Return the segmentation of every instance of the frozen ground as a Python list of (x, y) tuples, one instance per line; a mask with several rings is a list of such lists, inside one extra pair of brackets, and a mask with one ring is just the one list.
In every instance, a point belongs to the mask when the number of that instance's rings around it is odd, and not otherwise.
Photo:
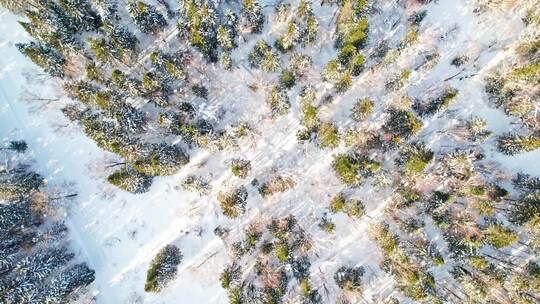
[[(377, 267), (381, 256), (367, 233), (372, 223), (379, 221), (390, 192), (376, 192), (368, 187), (351, 190), (350, 194), (366, 202), (368, 216), (361, 221), (353, 222), (344, 215), (335, 216), (336, 233), (330, 236), (317, 228), (317, 220), (323, 213), (330, 197), (344, 188), (331, 171), (332, 152), (345, 151), (345, 147), (332, 151), (319, 149), (315, 145), (298, 143), (295, 136), (299, 127), (299, 110), (296, 100), (297, 88), (291, 99), (293, 106), (289, 114), (277, 119), (271, 119), (263, 105), (265, 96), (264, 88), (275, 77), (248, 71), (242, 58), (250, 48), (243, 46), (233, 53), (239, 66), (230, 73), (217, 68), (207, 71), (210, 82), (210, 102), (200, 107), (212, 114), (214, 109), (221, 107), (231, 110), (223, 118), (230, 119), (233, 114), (257, 126), (255, 136), (236, 150), (210, 154), (201, 150), (192, 154), (190, 164), (174, 177), (157, 178), (148, 194), (132, 195), (112, 188), (104, 183), (103, 168), (115, 158), (98, 148), (75, 126), (69, 124), (59, 111), (63, 98), (58, 85), (39, 71), (15, 49), (14, 43), (29, 39), (12, 14), (0, 10), (0, 133), (3, 139), (25, 139), (35, 159), (37, 171), (43, 173), (50, 183), (72, 182), (79, 195), (66, 216), (74, 247), (96, 271), (96, 281), (91, 288), (98, 303), (227, 303), (226, 294), (219, 284), (219, 273), (228, 260), (227, 247), (212, 231), (219, 224), (240, 232), (244, 224), (256, 218), (294, 214), (313, 237), (318, 258), (312, 262), (313, 285), (323, 285), (323, 277), (330, 278), (337, 267), (344, 263), (365, 265), (367, 288), (364, 294), (364, 302), (391, 294), (393, 281)], [(415, 93), (428, 91), (459, 71), (449, 65), (451, 59), (464, 51), (477, 58), (462, 74), (472, 76), (461, 80), (455, 78), (446, 83), (460, 90), (458, 100), (448, 109), (454, 113), (446, 117), (436, 116), (424, 122), (426, 126), (420, 135), (435, 152), (448, 150), (443, 137), (433, 131), (456, 123), (452, 117), (468, 117), (472, 114), (488, 119), (490, 131), (498, 135), (515, 127), (504, 113), (488, 106), (483, 91), (483, 80), (489, 70), (513, 50), (508, 47), (520, 36), (523, 27), (518, 13), (497, 11), (479, 16), (473, 12), (471, 1), (442, 0), (427, 6), (428, 14), (422, 25), (420, 41), (415, 47), (404, 52), (396, 63), (388, 67), (380, 67), (358, 79), (347, 93), (336, 98), (333, 104), (323, 108), (323, 118), (333, 121), (342, 128), (350, 125), (349, 111), (356, 98), (370, 96), (379, 103), (389, 103), (395, 96), (382, 94), (384, 77), (400, 69), (414, 66), (413, 61), (419, 51), (437, 48), (441, 56), (440, 63), (428, 72), (416, 71), (412, 73), (410, 92)], [(215, 199), (217, 192), (227, 186), (239, 185), (241, 181), (231, 175), (227, 161), (235, 157), (242, 157), (252, 161), (253, 177), (275, 170), (292, 176), (298, 183), (295, 189), (263, 199), (250, 186), (246, 215), (235, 221), (224, 218)], [(156, 295), (144, 293), (143, 289), (147, 266), (157, 251), (168, 243), (177, 244), (183, 252), (184, 258), (176, 280), (164, 291)], [(540, 175), (540, 150), (507, 158), (496, 151), (492, 140), (485, 144), (488, 157), (500, 162), (510, 170)], [(317, 71), (335, 54), (328, 34), (322, 35), (319, 45), (305, 51), (314, 58), (313, 73), (300, 84), (313, 83), (322, 93), (326, 90)], [(190, 173), (201, 174), (211, 180), (212, 192), (204, 197), (178, 189), (179, 180)], [(314, 9), (319, 19), (321, 31), (326, 31), (336, 8), (315, 4)], [(392, 31), (373, 32), (395, 40), (396, 33), (405, 30), (401, 25)], [(261, 88), (255, 92), (249, 90), (246, 85), (257, 82)], [(330, 300), (338, 287), (328, 282)], [(28, 101), (36, 97), (61, 101)], [(375, 113), (373, 122), (381, 121), (381, 113)], [(271, 24), (272, 28), (279, 32), (279, 27)]]

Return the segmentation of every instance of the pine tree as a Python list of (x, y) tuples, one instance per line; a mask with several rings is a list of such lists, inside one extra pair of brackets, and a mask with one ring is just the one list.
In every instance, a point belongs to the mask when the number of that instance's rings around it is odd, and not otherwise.
[(279, 86), (274, 86), (267, 99), (267, 102), (270, 107), (272, 114), (276, 116), (282, 115), (288, 112), (290, 108), (290, 103), (288, 95), (286, 90)]
[(151, 185), (152, 181), (152, 177), (144, 175), (133, 169), (127, 166), (114, 172), (114, 173), (108, 176), (107, 181), (111, 184), (124, 190), (135, 194), (144, 193), (148, 191)]
[(507, 133), (502, 135), (497, 138), (497, 146), (499, 151), (507, 155), (513, 155), (525, 152), (533, 151), (540, 148), (540, 138), (532, 135), (525, 136), (509, 133)]
[(135, 24), (141, 31), (145, 33), (154, 34), (159, 31), (163, 29), (167, 24), (167, 23), (164, 17), (154, 6), (147, 4), (142, 1), (138, 1), (132, 0), (127, 4), (127, 8)]
[(22, 43), (16, 45), (19, 51), (29, 58), (33, 62), (37, 65), (44, 69), (44, 71), (48, 73), (53, 76), (62, 77), (64, 76), (64, 67), (67, 61), (62, 55), (51, 47), (43, 44), (39, 44), (34, 42), (27, 43)]
[(227, 193), (220, 193), (218, 196), (218, 200), (220, 203), (222, 211), (224, 215), (230, 218), (235, 218), (241, 215), (245, 212), (246, 201), (248, 196), (247, 190), (243, 185)]
[(77, 24), (80, 30), (87, 31), (95, 31), (99, 29), (102, 24), (100, 16), (93, 10), (88, 0), (59, 0), (59, 4), (65, 9), (68, 14), (72, 16)]
[(260, 33), (262, 30), (264, 25), (265, 19), (261, 6), (258, 0), (244, 0), (242, 10), (242, 17), (245, 18), (245, 25), (251, 33)]
[(159, 292), (169, 284), (175, 277), (178, 270), (178, 266), (181, 262), (183, 257), (179, 248), (175, 245), (169, 244), (161, 249), (151, 262), (147, 274), (146, 282), (144, 288), (145, 292)]
[(110, 63), (119, 58), (119, 53), (117, 49), (112, 45), (103, 37), (97, 38), (90, 38), (90, 36), (87, 40), (89, 46), (97, 61), (104, 63)]
[(362, 279), (364, 272), (364, 268), (360, 266), (361, 267), (352, 267), (354, 268), (342, 266), (334, 273), (334, 279), (337, 285), (342, 289), (353, 292), (357, 292), (361, 291), (362, 283)]

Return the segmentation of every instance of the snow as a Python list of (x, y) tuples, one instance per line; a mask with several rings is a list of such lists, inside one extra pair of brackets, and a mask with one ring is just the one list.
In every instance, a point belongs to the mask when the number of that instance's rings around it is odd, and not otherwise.
[[(45, 98), (56, 98), (60, 89), (57, 83), (43, 76), (39, 82), (25, 78), (25, 73), (42, 74), (16, 50), (14, 43), (28, 41), (28, 36), (16, 22), (16, 18), (2, 9), (0, 17), (0, 131), (3, 139), (26, 139), (37, 171), (45, 175), (49, 183), (74, 182), (79, 195), (66, 216), (74, 250), (96, 271), (96, 282), (91, 286), (98, 303), (227, 303), (226, 294), (219, 284), (218, 275), (229, 261), (226, 246), (212, 231), (219, 225), (229, 226), (233, 235), (239, 236), (246, 224), (260, 217), (267, 218), (294, 214), (314, 239), (316, 256), (312, 261), (313, 284), (320, 287), (325, 277), (332, 294), (339, 292), (331, 278), (340, 265), (362, 265), (366, 266), (364, 298), (368, 303), (393, 292), (393, 280), (377, 266), (382, 256), (369, 236), (371, 225), (379, 222), (390, 196), (390, 191), (375, 191), (369, 185), (350, 191), (350, 195), (361, 198), (367, 206), (367, 217), (355, 222), (345, 216), (335, 216), (336, 232), (330, 236), (317, 228), (318, 220), (326, 210), (329, 199), (344, 188), (330, 168), (333, 154), (347, 150), (344, 146), (332, 151), (296, 141), (296, 133), (300, 128), (300, 111), (296, 97), (302, 84), (315, 84), (320, 97), (329, 91), (317, 72), (336, 54), (329, 33), (334, 30), (329, 25), (336, 8), (314, 4), (314, 11), (319, 19), (320, 32), (326, 32), (317, 45), (304, 51), (314, 59), (312, 71), (292, 90), (290, 114), (272, 120), (264, 99), (278, 73), (271, 74), (249, 70), (246, 58), (258, 36), (249, 37), (249, 42), (233, 52), (233, 61), (239, 67), (230, 72), (217, 68), (207, 70), (210, 94), (209, 102), (199, 108), (222, 125), (246, 120), (256, 127), (255, 134), (236, 150), (214, 153), (193, 150), (189, 165), (175, 176), (157, 178), (148, 194), (132, 195), (115, 189), (105, 183), (104, 167), (115, 157), (99, 149), (60, 113), (58, 104), (68, 102), (62, 95), (60, 101), (41, 108), (22, 99), (26, 90)], [(455, 78), (445, 83), (459, 89), (458, 99), (449, 109), (455, 117), (467, 118), (474, 114), (488, 120), (491, 131), (498, 135), (513, 129), (514, 120), (488, 104), (483, 89), (483, 78), (510, 52), (509, 45), (519, 37), (523, 28), (519, 14), (512, 12), (494, 12), (477, 16), (472, 9), (471, 0), (439, 0), (427, 5), (428, 13), (422, 24), (420, 43), (403, 53), (395, 64), (362, 75), (348, 92), (335, 98), (333, 103), (322, 107), (321, 118), (334, 121), (342, 129), (352, 125), (348, 112), (357, 98), (370, 97), (378, 103), (388, 103), (398, 96), (384, 95), (384, 78), (404, 68), (411, 68), (418, 51), (438, 49), (441, 61), (429, 72), (414, 71), (410, 79), (409, 94), (419, 96), (439, 88), (444, 80), (460, 71), (448, 64), (455, 56), (465, 52), (477, 61), (466, 66), (463, 75), (475, 75), (463, 80)], [(224, 188), (248, 183), (254, 177), (262, 177), (272, 170), (294, 177), (298, 186), (294, 189), (262, 199), (254, 187), (248, 186), (247, 214), (236, 220), (225, 219), (215, 197)], [(169, 287), (159, 294), (146, 294), (143, 289), (148, 265), (160, 248), (171, 243), (178, 245), (184, 256), (177, 277)], [(507, 170), (540, 175), (540, 150), (509, 157), (498, 153), (492, 139), (483, 145), (489, 158), (501, 163)], [(437, 115), (425, 121), (421, 137), (435, 151), (445, 151), (444, 140), (434, 131), (456, 123), (453, 118)], [(210, 181), (212, 188), (210, 194), (202, 197), (179, 189), (180, 180), (190, 174), (202, 175)], [(229, 172), (228, 160), (239, 157), (250, 160), (253, 169), (248, 179), (241, 181)], [(401, 28), (394, 31), (372, 31), (397, 41), (406, 30)], [(264, 37), (270, 45), (284, 27), (274, 26), (271, 36)], [(245, 87), (254, 82), (260, 88), (254, 92)], [(383, 117), (380, 112), (374, 115), (374, 123), (380, 123)], [(174, 30), (166, 30), (166, 40), (174, 38)]]

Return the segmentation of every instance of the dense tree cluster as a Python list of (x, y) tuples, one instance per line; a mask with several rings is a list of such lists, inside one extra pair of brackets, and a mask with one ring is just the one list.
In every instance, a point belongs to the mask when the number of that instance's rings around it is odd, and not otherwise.
[[(233, 262), (224, 269), (220, 277), (222, 287), (228, 291), (229, 301), (233, 303), (244, 303), (253, 302), (276, 303), (282, 302), (285, 296), (289, 297), (297, 285), (301, 291), (297, 294), (303, 303), (322, 303), (322, 298), (318, 291), (310, 286), (310, 268), (311, 264), (309, 260), (311, 245), (309, 236), (305, 232), (293, 216), (287, 216), (254, 223), (245, 228), (243, 239), (232, 244), (231, 253)], [(254, 267), (249, 266), (255, 261)]]
[[(5, 168), (0, 173), (0, 272), (2, 276), (0, 283), (0, 297), (3, 303), (65, 303), (94, 281), (94, 271), (84, 263), (79, 263), (74, 253), (68, 249), (66, 237), (67, 228), (63, 223), (52, 220), (56, 216), (56, 212), (51, 206), (52, 197), (46, 192), (45, 181), (40, 175), (30, 170), (28, 166), (19, 161)], [(23, 152), (26, 148), (24, 141), (13, 141), (10, 146), (17, 147), (14, 151)]]

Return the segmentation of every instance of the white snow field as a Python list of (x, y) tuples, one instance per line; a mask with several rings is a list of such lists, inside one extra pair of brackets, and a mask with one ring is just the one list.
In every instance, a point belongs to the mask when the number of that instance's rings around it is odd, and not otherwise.
[[(219, 276), (224, 266), (229, 263), (228, 246), (212, 231), (219, 225), (230, 227), (232, 236), (240, 236), (245, 224), (257, 219), (293, 214), (312, 237), (316, 256), (311, 261), (312, 285), (326, 287), (328, 292), (322, 294), (325, 302), (334, 302), (339, 289), (331, 280), (336, 269), (343, 264), (362, 265), (366, 268), (364, 293), (358, 303), (381, 303), (376, 300), (392, 295), (401, 298), (392, 278), (378, 267), (382, 254), (368, 233), (371, 226), (381, 221), (391, 191), (377, 191), (369, 185), (347, 190), (347, 194), (365, 201), (367, 216), (354, 222), (344, 214), (335, 215), (336, 233), (328, 234), (318, 228), (318, 220), (327, 209), (329, 199), (344, 188), (330, 166), (334, 154), (348, 150), (342, 146), (333, 150), (322, 149), (313, 144), (298, 142), (295, 134), (300, 128), (299, 85), (292, 90), (290, 113), (272, 119), (263, 101), (275, 75), (248, 69), (247, 54), (258, 39), (253, 38), (232, 52), (236, 68), (229, 72), (217, 67), (207, 69), (210, 98), (198, 110), (220, 119), (220, 124), (243, 120), (255, 127), (254, 135), (240, 144), (237, 150), (212, 153), (201, 150), (190, 151), (190, 163), (174, 176), (156, 178), (149, 192), (137, 195), (126, 193), (106, 183), (105, 167), (119, 158), (100, 149), (82, 133), (81, 128), (65, 119), (59, 109), (68, 101), (60, 86), (15, 49), (15, 43), (30, 40), (15, 16), (2, 9), (0, 13), (0, 133), (3, 140), (16, 138), (27, 140), (36, 171), (46, 176), (48, 183), (71, 183), (78, 196), (67, 209), (65, 220), (69, 228), (73, 248), (96, 272), (96, 280), (91, 286), (91, 293), (98, 304), (140, 303), (227, 303), (227, 292), (220, 287)], [(440, 62), (430, 71), (412, 70), (409, 90), (413, 95), (440, 87), (443, 82), (459, 90), (458, 98), (447, 111), (452, 115), (436, 115), (424, 121), (424, 128), (419, 136), (435, 153), (452, 150), (444, 136), (436, 132), (474, 114), (489, 121), (489, 131), (499, 134), (516, 129), (515, 120), (488, 104), (484, 91), (484, 79), (497, 64), (512, 52), (512, 45), (523, 33), (522, 12), (511, 10), (495, 10), (479, 15), (473, 11), (475, 0), (439, 0), (424, 6), (428, 13), (422, 24), (419, 43), (402, 53), (396, 62), (387, 66), (374, 68), (355, 80), (351, 89), (342, 95), (336, 95), (333, 103), (321, 107), (321, 118), (332, 121), (342, 130), (351, 126), (350, 109), (357, 98), (370, 97), (378, 104), (388, 104), (398, 97), (384, 92), (384, 79), (403, 68), (414, 68), (418, 52), (438, 49)], [(263, 199), (250, 187), (246, 213), (237, 219), (228, 219), (221, 212), (215, 196), (221, 189), (242, 184), (229, 170), (229, 159), (238, 157), (251, 160), (252, 176), (260, 176), (274, 170), (296, 179), (296, 188)], [(320, 75), (323, 65), (337, 55), (332, 43), (332, 23), (337, 7), (317, 3), (312, 6), (319, 21), (320, 35), (317, 44), (303, 51), (314, 59), (312, 70), (300, 84), (314, 84), (321, 95), (330, 91), (330, 85), (323, 83)], [(175, 280), (160, 293), (145, 293), (143, 289), (149, 262), (161, 248), (170, 243), (178, 245), (184, 257)], [(497, 152), (494, 141), (489, 139), (483, 146), (487, 158), (500, 163), (509, 171), (540, 175), (540, 150), (509, 157)], [(370, 25), (370, 41), (384, 36), (391, 41), (398, 40), (406, 30), (405, 22), (390, 28), (402, 12), (392, 12), (390, 1), (386, 8)], [(212, 187), (209, 194), (202, 196), (179, 188), (181, 178), (194, 173), (208, 178)], [(451, 59), (465, 51), (473, 60), (458, 77), (445, 81), (461, 70), (449, 65)], [(284, 25), (269, 19), (268, 41), (284, 30)], [(376, 107), (370, 123), (376, 125), (383, 122), (382, 107)], [(247, 85), (258, 83), (259, 90), (250, 90)], [(220, 107), (229, 111), (220, 116)], [(272, 2), (266, 10), (273, 11)]]

